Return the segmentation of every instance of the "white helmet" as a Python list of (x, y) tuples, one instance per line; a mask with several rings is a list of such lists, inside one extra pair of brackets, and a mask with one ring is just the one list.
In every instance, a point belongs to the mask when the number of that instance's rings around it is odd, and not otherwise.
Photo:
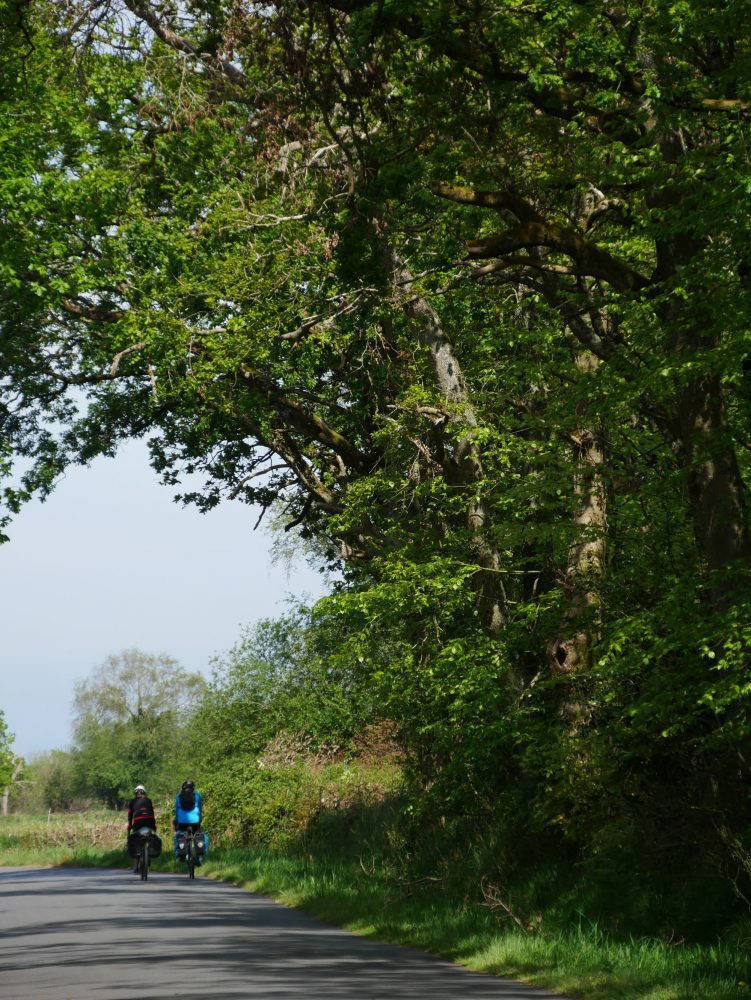
[(136, 794), (140, 792), (146, 793), (146, 789), (144, 785), (140, 784), (138, 784), (135, 788), (135, 790), (134, 790)]

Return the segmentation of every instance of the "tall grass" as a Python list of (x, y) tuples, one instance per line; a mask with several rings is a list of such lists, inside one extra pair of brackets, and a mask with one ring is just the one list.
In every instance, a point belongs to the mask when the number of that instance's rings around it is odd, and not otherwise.
[[(80, 813), (52, 813), (42, 816), (16, 815), (0, 818), (0, 865), (10, 867), (100, 866), (117, 867), (130, 867), (132, 861), (127, 853), (125, 814), (104, 810), (92, 810)], [(163, 844), (162, 855), (151, 862), (156, 869), (179, 870), (171, 855), (171, 831), (163, 829), (159, 831)]]
[(7, 866), (56, 865), (68, 863), (89, 855), (97, 857), (123, 849), (125, 842), (125, 817), (118, 818), (110, 811), (94, 811), (76, 814), (50, 814), (43, 816), (16, 816), (0, 817), (0, 864)]

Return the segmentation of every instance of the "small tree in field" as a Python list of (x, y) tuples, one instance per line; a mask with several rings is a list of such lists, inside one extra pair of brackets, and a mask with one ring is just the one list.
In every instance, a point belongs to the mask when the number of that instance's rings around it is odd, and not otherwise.
[(4, 713), (0, 709), (0, 785), (7, 785), (12, 778), (14, 755), (12, 750), (12, 746), (15, 736), (8, 732), (7, 725), (5, 721)]
[(66, 812), (85, 808), (87, 802), (76, 795), (73, 754), (68, 750), (55, 749), (34, 755), (24, 763), (22, 779), (13, 790), (13, 810), (25, 814), (33, 815), (49, 812)]
[(0, 808), (2, 815), (7, 815), (9, 806), (10, 791), (13, 783), (20, 775), (24, 762), (14, 754), (12, 747), (15, 736), (8, 731), (3, 712), (0, 710), (0, 788), (2, 788), (2, 804)]

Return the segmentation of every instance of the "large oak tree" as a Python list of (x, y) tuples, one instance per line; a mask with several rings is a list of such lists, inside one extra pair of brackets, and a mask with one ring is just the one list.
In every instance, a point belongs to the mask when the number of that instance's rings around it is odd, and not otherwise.
[(318, 0), (253, 3), (70, 0), (17, 7), (3, 87), (17, 109), (1, 151), (5, 196), (0, 301), (3, 453), (34, 458), (24, 489), (46, 489), (64, 464), (111, 452), (127, 436), (150, 434), (154, 466), (175, 487), (183, 470), (204, 472), (206, 489), (189, 497), (207, 509), (228, 497), (282, 509), (289, 523), (314, 536), (351, 585), (329, 607), (344, 616), (343, 637), (362, 654), (387, 625), (395, 657), (385, 677), (386, 701), (431, 774), (447, 773), (469, 796), (519, 783), (544, 819), (585, 815), (588, 826), (660, 798), (641, 787), (703, 789), (701, 834), (744, 812), (746, 778), (749, 532), (746, 505), (751, 418), (748, 385), (749, 44), (737, 31), (747, 5), (739, 0), (701, 6), (650, 3)]

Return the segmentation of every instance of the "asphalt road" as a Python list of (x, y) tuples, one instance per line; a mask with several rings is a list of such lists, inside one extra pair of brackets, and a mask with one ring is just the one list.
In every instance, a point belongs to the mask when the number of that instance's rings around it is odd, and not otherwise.
[(412, 949), (365, 940), (236, 887), (205, 879), (154, 872), (146, 883), (124, 870), (0, 868), (0, 999), (5, 1000), (159, 1000), (174, 997), (199, 1000), (242, 997), (251, 1000), (536, 1000), (554, 1000), (551, 995), (511, 981), (470, 972)]

